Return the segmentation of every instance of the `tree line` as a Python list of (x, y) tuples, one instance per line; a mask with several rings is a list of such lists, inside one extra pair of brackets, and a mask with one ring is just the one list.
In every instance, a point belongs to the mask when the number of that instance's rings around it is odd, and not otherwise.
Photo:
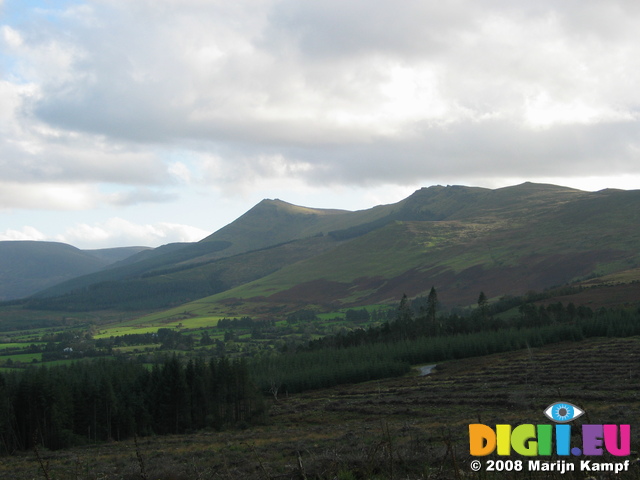
[(209, 361), (194, 359), (184, 363), (175, 355), (150, 368), (130, 361), (102, 360), (79, 362), (70, 366), (46, 367), (31, 367), (22, 371), (0, 374), (0, 452), (7, 453), (31, 448), (36, 444), (55, 449), (98, 441), (117, 440), (153, 434), (174, 434), (205, 428), (219, 429), (232, 425), (248, 425), (262, 420), (265, 414), (264, 399), (253, 383), (245, 360), (213, 359)]
[[(252, 368), (262, 391), (276, 396), (284, 392), (296, 392), (327, 387), (342, 383), (359, 382), (403, 374), (409, 371), (410, 365), (492, 354), (565, 341), (577, 341), (591, 337), (622, 337), (640, 334), (640, 309), (635, 311), (619, 308), (593, 310), (584, 306), (564, 305), (560, 302), (538, 305), (528, 302), (529, 297), (515, 301), (511, 298), (490, 304), (485, 294), (480, 292), (476, 308), (463, 314), (457, 313), (438, 314), (437, 292), (433, 288), (428, 296), (411, 301), (405, 296), (401, 300), (394, 320), (385, 322), (381, 325), (358, 329), (313, 340), (293, 351), (261, 356), (252, 361)], [(505, 310), (512, 312), (504, 316)]]

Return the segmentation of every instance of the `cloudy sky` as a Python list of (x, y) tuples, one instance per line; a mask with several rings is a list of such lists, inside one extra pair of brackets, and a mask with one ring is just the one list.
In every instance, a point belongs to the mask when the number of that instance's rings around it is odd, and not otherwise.
[(461, 184), (495, 188), (532, 180), (591, 190), (640, 187), (640, 3), (635, 0), (448, 0), (308, 0), (0, 0), (0, 240), (55, 240), (85, 248), (197, 241), (233, 220), (264, 198), (278, 198), (304, 206), (355, 210), (398, 201), (420, 187), (436, 184)]

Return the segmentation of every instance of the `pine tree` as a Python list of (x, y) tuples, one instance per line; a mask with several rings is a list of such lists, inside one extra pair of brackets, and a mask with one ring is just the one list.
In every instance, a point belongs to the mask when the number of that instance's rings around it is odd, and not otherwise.
[(439, 303), (436, 290), (432, 285), (427, 301), (427, 320), (431, 326), (435, 326), (436, 322), (436, 314), (438, 307)]
[(397, 320), (401, 322), (410, 322), (413, 318), (413, 313), (411, 309), (409, 300), (406, 294), (403, 294), (398, 309)]
[(482, 290), (479, 295), (478, 302), (477, 300), (478, 309), (481, 319), (486, 319), (488, 315), (488, 300), (484, 292)]

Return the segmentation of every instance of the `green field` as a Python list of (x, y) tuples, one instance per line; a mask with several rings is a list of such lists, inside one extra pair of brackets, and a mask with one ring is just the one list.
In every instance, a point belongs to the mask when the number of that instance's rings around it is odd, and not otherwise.
[[(27, 329), (29, 318), (25, 318), (24, 329), (0, 333), (0, 368), (18, 368), (33, 364), (44, 364), (51, 365), (76, 361), (86, 356), (97, 357), (134, 357), (152, 354), (167, 355), (178, 353), (185, 355), (217, 355), (223, 352), (231, 356), (250, 355), (263, 351), (273, 351), (287, 343), (298, 344), (330, 334), (363, 326), (367, 323), (346, 321), (347, 309), (318, 313), (312, 321), (293, 322), (285, 320), (290, 312), (271, 316), (268, 328), (261, 328), (263, 318), (255, 318), (256, 326), (261, 331), (253, 334), (251, 328), (218, 328), (218, 323), (224, 319), (237, 319), (246, 315), (229, 307), (219, 308), (220, 313), (225, 310), (227, 314), (211, 314), (212, 306), (205, 302), (194, 302), (189, 310), (184, 307), (139, 317), (95, 314), (87, 317), (84, 323), (77, 318), (71, 328), (61, 324), (55, 327)], [(158, 343), (157, 333), (161, 330), (173, 332), (172, 340), (166, 344)], [(390, 308), (383, 305), (372, 305), (367, 307), (368, 311), (378, 311)], [(31, 320), (37, 324), (40, 315), (36, 312)], [(206, 335), (212, 344), (203, 344)], [(73, 352), (65, 352), (65, 348), (71, 348)]]
[(42, 354), (35, 353), (37, 354), (16, 354), (0, 355), (0, 361), (4, 361), (5, 366), (10, 359), (14, 364), (17, 363), (28, 364), (36, 362), (40, 362), (42, 359)]

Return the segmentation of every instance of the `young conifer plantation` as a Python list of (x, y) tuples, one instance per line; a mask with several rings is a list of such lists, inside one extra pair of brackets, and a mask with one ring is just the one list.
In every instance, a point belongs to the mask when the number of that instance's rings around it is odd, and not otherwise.
[(174, 434), (205, 428), (221, 428), (227, 425), (247, 424), (260, 420), (264, 413), (263, 398), (250, 381), (246, 362), (242, 360), (214, 359), (208, 362), (199, 359), (191, 360), (185, 365), (173, 355), (151, 369), (131, 361), (100, 360), (81, 362), (71, 366), (45, 367), (32, 367), (21, 372), (0, 375), (0, 451), (6, 453), (33, 448), (34, 443), (52, 449), (99, 441), (116, 440), (151, 434)]
[[(436, 317), (424, 309), (419, 309), (420, 298), (411, 309), (411, 302), (402, 299), (395, 320), (376, 327), (355, 329), (349, 332), (317, 339), (297, 351), (257, 358), (250, 367), (263, 391), (294, 392), (322, 388), (344, 383), (354, 383), (404, 374), (410, 370), (410, 365), (473, 357), (542, 346), (565, 341), (577, 341), (594, 337), (626, 337), (640, 334), (640, 311), (631, 311), (621, 308), (592, 310), (586, 307), (565, 306), (560, 303), (537, 307), (531, 303), (520, 303), (517, 316), (505, 320), (493, 315), (503, 309), (511, 309), (511, 299), (490, 308), (484, 304), (468, 315), (449, 314)], [(415, 310), (424, 312), (416, 315)]]

